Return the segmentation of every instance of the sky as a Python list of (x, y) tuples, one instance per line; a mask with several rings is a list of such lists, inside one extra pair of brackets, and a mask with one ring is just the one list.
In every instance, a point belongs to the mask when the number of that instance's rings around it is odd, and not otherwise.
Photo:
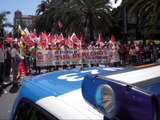
[(116, 0), (109, 0), (112, 2), (112, 6), (115, 7), (119, 6), (121, 4), (122, 0), (118, 0), (116, 4), (113, 2)]
[[(0, 12), (6, 11), (10, 11), (12, 13), (7, 15), (6, 14), (7, 21), (13, 24), (14, 13), (16, 10), (20, 10), (22, 13), (22, 15), (35, 15), (36, 9), (37, 11), (37, 7), (41, 2), (41, 0), (0, 0)], [(10, 28), (7, 28), (5, 29), (10, 31)]]
[[(0, 12), (6, 11), (10, 11), (12, 13), (6, 16), (7, 20), (8, 21), (13, 24), (14, 13), (16, 10), (20, 10), (22, 13), (22, 15), (35, 15), (36, 9), (37, 11), (37, 7), (41, 2), (43, 0), (0, 0)], [(115, 0), (111, 0), (112, 4), (113, 3), (113, 7), (117, 7), (119, 4), (120, 6), (120, 4), (122, 0), (118, 0), (117, 5), (116, 3), (115, 5), (113, 1)], [(5, 29), (10, 31), (10, 29), (8, 28)]]

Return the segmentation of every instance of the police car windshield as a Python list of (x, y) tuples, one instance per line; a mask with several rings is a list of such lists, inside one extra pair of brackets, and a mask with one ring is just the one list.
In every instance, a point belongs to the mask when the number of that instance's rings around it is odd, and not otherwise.
[(160, 94), (160, 86), (159, 88), (160, 84), (160, 77), (156, 78), (142, 82), (141, 82), (134, 85), (142, 89), (150, 92), (154, 94)]

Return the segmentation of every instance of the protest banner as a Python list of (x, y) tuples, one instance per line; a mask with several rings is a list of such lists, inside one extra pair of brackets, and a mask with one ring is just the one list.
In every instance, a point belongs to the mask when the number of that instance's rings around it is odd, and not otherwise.
[(103, 50), (72, 50), (64, 50), (66, 51), (58, 50), (59, 51), (53, 50), (37, 50), (36, 53), (36, 60), (37, 66), (42, 66), (59, 65), (63, 65), (68, 64), (66, 65), (77, 64), (89, 64), (104, 63), (108, 63), (109, 61), (109, 51)]

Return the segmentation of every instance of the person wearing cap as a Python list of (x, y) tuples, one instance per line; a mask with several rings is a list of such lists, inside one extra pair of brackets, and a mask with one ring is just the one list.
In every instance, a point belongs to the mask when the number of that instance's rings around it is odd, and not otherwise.
[(2, 85), (4, 80), (4, 53), (3, 42), (4, 41), (0, 40), (0, 85)]
[(19, 68), (19, 64), (21, 60), (20, 53), (19, 55), (18, 49), (19, 51), (19, 47), (18, 43), (15, 42), (13, 45), (13, 49), (11, 51), (12, 63), (12, 67), (13, 81), (13, 85), (20, 85), (20, 83), (18, 81), (19, 77), (18, 76)]

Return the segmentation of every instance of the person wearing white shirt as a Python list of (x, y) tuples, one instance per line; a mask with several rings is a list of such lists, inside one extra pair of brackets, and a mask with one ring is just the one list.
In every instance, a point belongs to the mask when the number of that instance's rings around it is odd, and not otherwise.
[(19, 62), (17, 61), (17, 57), (18, 55), (20, 59), (20, 56), (18, 52), (19, 47), (17, 43), (14, 43), (13, 46), (13, 48), (11, 52), (12, 62), (12, 66), (13, 80), (13, 85), (20, 85), (20, 83), (18, 81), (18, 76), (19, 66)]
[(4, 55), (3, 42), (4, 41), (0, 40), (0, 85), (2, 85), (4, 80)]

